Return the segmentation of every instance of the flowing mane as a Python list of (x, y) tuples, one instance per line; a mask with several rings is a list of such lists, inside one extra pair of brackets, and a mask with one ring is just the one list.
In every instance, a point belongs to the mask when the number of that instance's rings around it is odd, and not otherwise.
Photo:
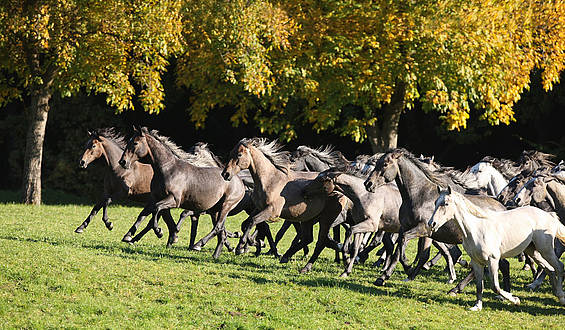
[(530, 170), (534, 171), (533, 170), (540, 167), (554, 167), (555, 163), (549, 159), (553, 159), (557, 158), (554, 155), (534, 150), (526, 150), (522, 152), (522, 153), (518, 162), (521, 165), (525, 165), (530, 160)]
[(477, 218), (486, 219), (491, 216), (492, 211), (488, 210), (482, 209), (470, 201), (462, 194), (452, 190), (451, 194), (452, 198), (457, 201), (451, 207), (458, 207), (458, 205), (463, 205), (467, 211)]
[[(147, 131), (145, 132), (147, 133), (160, 142), (168, 149), (173, 153), (173, 155), (179, 159), (187, 161), (191, 158), (191, 155), (185, 151), (179, 146), (174, 143), (170, 138), (160, 135), (158, 131), (156, 130)], [(143, 129), (146, 130), (146, 128)]]
[(207, 143), (202, 142), (198, 142), (190, 148), (189, 147), (188, 154), (189, 158), (186, 160), (195, 166), (204, 167), (223, 167), (224, 165), (222, 161), (210, 150)]
[(501, 159), (490, 156), (485, 156), (479, 161), (482, 162), (489, 163), (498, 171), (508, 180), (515, 176), (520, 172), (519, 165), (511, 160), (505, 159)]
[(345, 174), (351, 175), (358, 178), (366, 180), (368, 178), (372, 171), (372, 169), (368, 169), (366, 170), (362, 169), (358, 169), (353, 166), (342, 164), (340, 164), (340, 165), (332, 167), (320, 173), (339, 172)]
[(333, 150), (333, 146), (327, 145), (328, 146), (323, 146), (316, 149), (305, 146), (301, 146), (297, 147), (297, 152), (298, 150), (299, 155), (304, 154), (311, 154), (325, 163), (331, 166), (339, 165), (345, 158), (341, 153), (341, 152)]
[(432, 171), (429, 166), (421, 161), (415, 156), (407, 150), (402, 148), (398, 148), (390, 151), (394, 153), (399, 153), (404, 156), (407, 160), (419, 169), (431, 182), (444, 188), (450, 183), (454, 181), (447, 175), (446, 175), (444, 171)]
[(127, 142), (124, 136), (117, 131), (115, 127), (107, 127), (105, 128), (98, 128), (93, 131), (92, 134), (96, 136), (97, 135), (103, 137), (112, 141), (116, 143), (121, 149), (125, 149)]
[(280, 151), (283, 146), (279, 144), (277, 140), (269, 141), (265, 138), (243, 138), (239, 143), (247, 147), (249, 146), (253, 146), (264, 154), (266, 158), (270, 160), (273, 165), (279, 170), (285, 173), (288, 173), (291, 162), (289, 156), (290, 153), (287, 151)]

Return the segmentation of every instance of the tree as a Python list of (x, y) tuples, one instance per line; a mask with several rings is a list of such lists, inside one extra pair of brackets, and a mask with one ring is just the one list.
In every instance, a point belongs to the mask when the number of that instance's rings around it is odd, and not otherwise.
[(20, 1), (5, 1), (0, 8), (0, 104), (5, 104), (15, 98), (30, 97), (28, 113), (29, 127), (27, 132), (23, 187), (25, 203), (41, 204), (41, 165), (44, 135), (49, 109), (49, 102), (55, 92), (68, 97), (83, 88), (88, 92), (107, 94), (107, 102), (119, 111), (132, 108), (132, 99), (139, 88), (139, 99), (144, 109), (155, 113), (162, 108), (163, 90), (159, 78), (168, 63), (167, 58), (181, 47), (180, 7), (176, 1), (162, 0), (146, 1), (140, 0), (122, 1), (118, 0), (96, 1), (68, 0)]
[(184, 20), (187, 30), (205, 36), (204, 40), (189, 39), (188, 48), (190, 56), (182, 60), (179, 69), (179, 83), (193, 88), (197, 93), (191, 111), (198, 126), (203, 123), (209, 110), (220, 105), (234, 104), (237, 109), (232, 118), (235, 123), (246, 121), (251, 112), (262, 130), (281, 133), (287, 138), (295, 137), (294, 125), (308, 123), (316, 130), (333, 129), (358, 141), (368, 138), (375, 152), (396, 146), (398, 122), (402, 112), (411, 108), (416, 101), (423, 102), (425, 109), (438, 111), (448, 130), (464, 128), (472, 110), (491, 124), (510, 123), (514, 118), (513, 106), (524, 89), (529, 87), (531, 71), (541, 69), (546, 90), (556, 83), (565, 62), (565, 6), (563, 1), (465, 1), (453, 0), (431, 1), (346, 1), (315, 1), (311, 0), (275, 1), (232, 1), (228, 3), (207, 0), (199, 2), (199, 9), (185, 11)]

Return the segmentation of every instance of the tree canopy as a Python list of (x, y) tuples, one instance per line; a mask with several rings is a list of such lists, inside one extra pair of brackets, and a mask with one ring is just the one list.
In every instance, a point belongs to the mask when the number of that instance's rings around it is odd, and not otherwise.
[[(305, 1), (197, 1), (198, 6), (185, 11), (185, 31), (189, 38), (187, 56), (182, 59), (179, 74), (179, 83), (195, 89), (196, 96), (191, 110), (196, 124), (201, 125), (210, 109), (227, 103), (236, 105), (237, 109), (232, 118), (236, 124), (252, 114), (262, 130), (280, 133), (289, 138), (296, 137), (294, 128), (297, 123), (310, 123), (315, 130), (333, 129), (358, 141), (365, 139), (371, 126), (382, 124), (387, 117), (391, 118), (388, 126), (398, 118), (394, 111), (410, 109), (414, 102), (424, 102), (425, 108), (438, 111), (448, 129), (465, 128), (468, 118), (473, 111), (491, 124), (508, 123), (514, 119), (513, 106), (524, 89), (529, 86), (531, 72), (536, 69), (542, 70), (544, 88), (550, 89), (563, 69), (565, 52), (565, 4), (561, 1), (460, 1), (454, 0), (432, 1)], [(397, 102), (396, 110), (387, 109)]]

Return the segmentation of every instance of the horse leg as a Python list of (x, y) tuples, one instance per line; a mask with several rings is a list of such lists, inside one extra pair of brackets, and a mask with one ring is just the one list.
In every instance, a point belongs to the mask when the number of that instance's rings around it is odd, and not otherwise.
[(393, 273), (397, 263), (399, 262), (400, 256), (404, 254), (404, 250), (407, 242), (404, 231), (401, 230), (396, 244), (397, 246), (391, 259), (390, 265), (374, 283), (376, 286), (380, 286), (384, 285), (384, 283)]
[[(341, 232), (340, 227), (341, 226), (337, 225), (332, 228), (333, 234), (333, 240), (339, 242), (340, 240)], [(339, 263), (340, 261), (340, 251), (336, 250), (335, 253), (335, 255), (334, 262)]]
[(500, 295), (511, 302), (516, 305), (520, 305), (520, 299), (514, 296), (510, 293), (500, 288), (498, 274), (499, 261), (500, 259), (496, 257), (489, 257), (489, 266), (491, 282), (493, 286), (493, 290), (494, 290), (496, 294)]
[[(152, 217), (149, 221), (144, 229), (138, 233), (135, 237), (131, 238), (132, 239), (128, 242), (132, 244), (138, 241), (148, 232), (152, 229), (154, 228), (155, 217), (156, 218), (157, 217), (157, 213), (155, 212), (153, 212)], [(125, 236), (123, 240), (126, 238)]]
[(422, 267), (424, 270), (428, 270), (432, 268), (439, 260), (442, 256), (442, 254), (438, 251), (434, 257), (423, 265)]
[(291, 246), (280, 259), (280, 263), (284, 263), (288, 262), (293, 255), (300, 250), (305, 248), (309, 244), (313, 241), (313, 227), (316, 220), (310, 220), (310, 221), (302, 223), (300, 227), (301, 229), (301, 237), (299, 243)]
[(339, 248), (338, 244), (330, 239), (329, 234), (330, 228), (333, 224), (333, 220), (335, 217), (335, 215), (331, 213), (332, 208), (327, 209), (328, 214), (321, 217), (318, 234), (318, 238), (312, 255), (305, 266), (301, 269), (300, 273), (305, 273), (310, 271), (314, 262), (316, 261), (321, 253), (325, 247), (329, 247), (339, 252)]
[(236, 254), (240, 254), (244, 252), (246, 246), (249, 242), (249, 237), (251, 233), (252, 228), (259, 223), (267, 220), (271, 218), (274, 212), (273, 206), (269, 205), (263, 210), (258, 212), (251, 216), (242, 223), (242, 231), (243, 233), (239, 241), (235, 251)]
[[(446, 244), (435, 241), (434, 240), (434, 244), (438, 249), (442, 255), (445, 259), (447, 264), (446, 268), (449, 274), (448, 284), (452, 284), (456, 280), (457, 276), (455, 271), (454, 262), (459, 258), (461, 254), (460, 254), (454, 258), (452, 257), (452, 253), (450, 252), (454, 249), (453, 248), (449, 248)], [(460, 253), (460, 251), (457, 247), (457, 251), (459, 251)]]
[(102, 216), (102, 220), (104, 223), (107, 229), (111, 231), (113, 228), (113, 224), (109, 219), (107, 212), (107, 209), (109, 205), (112, 201), (112, 197), (108, 197), (105, 201), (102, 210), (103, 214)]
[(550, 266), (545, 268), (549, 273), (550, 278), (553, 290), (553, 292), (558, 299), (561, 305), (565, 305), (565, 294), (562, 285), (564, 277), (564, 266), (555, 253), (554, 244), (553, 238), (550, 242), (543, 242), (546, 244), (540, 244), (536, 245), (540, 255)]
[(349, 259), (349, 263), (346, 268), (344, 272), (339, 276), (341, 277), (346, 277), (350, 274), (351, 274), (354, 263), (357, 256), (363, 240), (363, 233), (355, 233), (354, 236), (354, 249), (352, 254), (350, 258)]
[(478, 263), (472, 260), (471, 259), (471, 264), (473, 271), (474, 274), (476, 278), (476, 302), (474, 306), (469, 309), (472, 311), (480, 311), (482, 308), (483, 281), (484, 273), (484, 267)]
[(202, 238), (195, 244), (193, 245), (192, 249), (198, 251), (200, 251), (203, 246), (213, 237), (218, 233), (217, 229), (218, 225), (218, 213), (220, 212), (210, 212), (209, 214), (211, 217), (212, 223), (214, 227), (213, 228), (209, 233)]
[(503, 277), (502, 287), (504, 291), (510, 292), (511, 290), (510, 273), (510, 269), (508, 260), (504, 259), (500, 259), (499, 262), (499, 266), (498, 264), (501, 273)]
[(293, 223), (285, 219), (281, 227), (277, 232), (275, 236), (274, 244), (274, 248), (272, 245), (271, 247), (272, 253), (278, 255), (278, 251), (277, 248), (278, 244), (284, 235)]
[(171, 247), (172, 245), (178, 241), (177, 231), (176, 230), (177, 226), (170, 212), (170, 208), (162, 211), (162, 216), (167, 226), (169, 233), (169, 235), (167, 243), (167, 247)]
[(89, 224), (92, 219), (105, 204), (106, 206), (106, 200), (110, 197), (104, 197), (104, 199), (97, 203), (93, 208), (90, 213), (81, 225), (75, 229), (75, 233), (82, 233), (84, 230)]
[(428, 261), (430, 253), (430, 249), (433, 242), (433, 240), (427, 237), (419, 237), (419, 248), (422, 248), (419, 251), (415, 261), (418, 260), (418, 262), (415, 267), (411, 271), (407, 273), (408, 277), (406, 280), (410, 281), (414, 279), (419, 272), (424, 263)]
[(272, 235), (270, 226), (266, 223), (265, 222), (265, 226), (262, 226), (266, 240), (267, 240), (270, 248), (267, 252), (266, 254), (270, 255), (274, 255), (275, 257), (279, 258), (280, 256), (277, 251), (275, 241)]
[(387, 234), (383, 236), (383, 248), (384, 250), (381, 257), (377, 262), (381, 261), (381, 263), (385, 269), (388, 268), (392, 260), (392, 257), (394, 253), (394, 246), (395, 242), (393, 242), (393, 234), (389, 233), (385, 233)]
[(378, 247), (383, 240), (386, 233), (381, 231), (378, 231), (378, 232), (374, 234), (370, 243), (363, 250), (359, 252), (359, 261), (360, 263), (364, 263), (368, 258), (369, 257), (369, 253), (372, 251), (377, 247)]
[[(298, 223), (294, 222), (296, 223), (292, 223), (297, 233), (297, 237), (295, 239), (297, 238), (301, 240), (302, 240), (303, 231), (302, 228), (302, 223)], [(309, 249), (307, 244), (302, 246), (304, 247), (303, 248), (304, 256), (307, 256), (309, 253)]]
[(472, 280), (475, 278), (474, 272), (472, 269), (467, 276), (461, 281), (452, 289), (446, 294), (453, 296), (457, 294), (462, 292), (463, 290), (470, 282)]
[(154, 204), (151, 202), (149, 202), (140, 213), (137, 218), (136, 221), (122, 239), (123, 242), (131, 242), (132, 240), (132, 236), (136, 233), (137, 229), (143, 220), (151, 213), (154, 208)]
[(154, 214), (151, 221), (149, 221), (146, 227), (137, 235), (130, 241), (133, 243), (138, 241), (148, 232), (151, 228), (160, 239), (163, 235), (162, 230), (158, 226), (159, 217), (161, 212), (167, 210), (176, 206), (175, 199), (173, 195), (168, 195), (168, 196), (156, 203), (155, 204)]

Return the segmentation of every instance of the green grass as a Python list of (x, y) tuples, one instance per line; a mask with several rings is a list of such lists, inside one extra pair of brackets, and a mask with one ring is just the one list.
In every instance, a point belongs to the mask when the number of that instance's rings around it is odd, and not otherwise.
[[(91, 206), (74, 204), (48, 205), (37, 207), (5, 202), (0, 205), (0, 328), (90, 327), (99, 328), (330, 328), (471, 328), (562, 328), (565, 323), (565, 309), (559, 305), (546, 282), (538, 292), (529, 292), (522, 288), (530, 281), (530, 273), (520, 270), (520, 264), (512, 259), (513, 293), (522, 299), (520, 307), (497, 301), (489, 288), (485, 293), (483, 312), (477, 313), (467, 311), (474, 301), (474, 283), (456, 298), (445, 295), (450, 288), (441, 263), (412, 282), (403, 282), (404, 275), (398, 270), (384, 287), (375, 287), (372, 283), (381, 271), (371, 267), (374, 258), (364, 265), (357, 265), (350, 277), (345, 279), (337, 278), (344, 266), (333, 264), (333, 252), (326, 250), (309, 275), (299, 275), (298, 271), (306, 261), (300, 254), (288, 264), (280, 264), (271, 256), (234, 255), (224, 250), (218, 261), (212, 258), (215, 239), (200, 252), (188, 251), (187, 246), (189, 225), (181, 231), (178, 244), (169, 249), (165, 248), (165, 239), (158, 240), (152, 232), (134, 246), (119, 242), (139, 212), (139, 207), (112, 206), (109, 210), (110, 219), (114, 222), (114, 231), (108, 232), (98, 215), (81, 236), (73, 232), (90, 211)], [(209, 218), (201, 218), (200, 238), (211, 228)], [(244, 217), (228, 218), (228, 228), (235, 231)], [(0, 192), (0, 198), (6, 201), (16, 200), (11, 192)], [(280, 248), (284, 252), (292, 237), (292, 229)], [(462, 277), (466, 270), (458, 266), (458, 276)], [(410, 258), (414, 253), (414, 245), (410, 245)]]

